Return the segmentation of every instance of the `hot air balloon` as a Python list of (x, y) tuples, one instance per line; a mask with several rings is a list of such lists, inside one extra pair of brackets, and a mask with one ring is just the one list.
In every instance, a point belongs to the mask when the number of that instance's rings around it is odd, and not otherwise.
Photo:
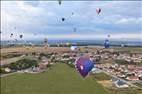
[(36, 36), (38, 34), (35, 33), (32, 35)]
[(121, 47), (124, 47), (126, 45), (122, 44), (121, 43)]
[(74, 12), (72, 12), (72, 15), (74, 15)]
[(75, 27), (74, 30), (75, 33), (77, 31)]
[(104, 45), (105, 48), (109, 48), (110, 46), (109, 40), (106, 39)]
[(65, 18), (62, 18), (62, 21), (65, 21)]
[(67, 41), (66, 46), (70, 46), (70, 42), (69, 44)]
[(59, 5), (61, 5), (62, 1), (61, 3), (61, 0), (57, 0), (59, 1)]
[(23, 35), (19, 35), (20, 38), (23, 38)]
[(16, 42), (19, 40), (15, 39)]
[(77, 70), (78, 70), (82, 77), (86, 77), (92, 69), (94, 67), (94, 63), (93, 62), (90, 58), (91, 57), (86, 56), (82, 56), (78, 58), (75, 62), (75, 66)]
[(44, 38), (44, 43), (47, 43), (47, 38)]
[(97, 14), (100, 14), (101, 10), (102, 9), (98, 8), (96, 10)]
[(44, 38), (44, 40), (45, 48), (46, 48), (48, 44), (46, 43), (48, 43), (48, 39), (46, 38)]
[(110, 38), (110, 35), (109, 35), (106, 37)]
[(74, 51), (79, 47), (75, 46), (71, 46), (71, 48), (69, 48), (73, 51)]
[(12, 34), (11, 32), (10, 37), (13, 37), (13, 33)]

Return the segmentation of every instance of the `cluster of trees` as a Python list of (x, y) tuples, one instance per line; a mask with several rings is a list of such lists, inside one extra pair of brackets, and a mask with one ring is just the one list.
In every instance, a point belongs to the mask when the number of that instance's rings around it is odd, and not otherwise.
[(118, 64), (131, 64), (136, 65), (136, 62), (131, 61), (129, 62), (125, 60), (116, 60), (114, 61)]
[(52, 57), (50, 56), (54, 54), (55, 53), (52, 53), (44, 54), (46, 53), (41, 53), (40, 52), (39, 57), (43, 57), (44, 56), (48, 58)]
[(64, 55), (63, 58), (69, 58), (71, 56), (67, 55)]
[[(40, 53), (38, 59), (39, 60), (43, 59), (41, 58), (43, 57), (50, 58), (52, 54), (53, 53), (48, 54), (42, 53)], [(36, 55), (36, 53), (32, 53), (32, 55)]]
[(71, 68), (75, 68), (74, 61), (75, 63), (75, 59), (72, 59), (67, 61), (67, 66), (68, 64)]
[(38, 64), (36, 60), (26, 59), (22, 59), (20, 60), (19, 60), (10, 64), (9, 63), (9, 68), (13, 70), (20, 70), (29, 68), (33, 66), (38, 66)]
[(5, 68), (0, 68), (0, 74), (6, 73), (4, 69)]
[(67, 63), (71, 68), (75, 68), (75, 65), (72, 63)]
[(51, 44), (50, 47), (70, 47), (72, 45), (70, 44)]
[(95, 61), (97, 62), (95, 63), (100, 63), (101, 57), (102, 56), (98, 56)]
[(13, 54), (3, 55), (2, 58), (10, 58), (17, 57), (22, 55), (22, 53), (15, 53), (17, 54)]
[(46, 66), (47, 68), (51, 68), (52, 65), (51, 64), (47, 64)]

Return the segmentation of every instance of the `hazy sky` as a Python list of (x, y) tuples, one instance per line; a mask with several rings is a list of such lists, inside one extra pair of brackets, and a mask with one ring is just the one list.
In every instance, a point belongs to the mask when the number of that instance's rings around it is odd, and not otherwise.
[[(23, 34), (25, 40), (26, 39), (38, 40), (46, 37), (50, 39), (68, 39), (66, 38), (73, 39), (103, 39), (107, 38), (108, 33), (111, 37), (109, 38), (116, 39), (130, 39), (135, 40), (135, 39), (139, 40), (142, 39), (142, 1), (66, 1), (62, 2), (62, 5), (59, 5), (57, 1), (7, 1), (2, 1), (1, 4), (1, 22), (2, 40), (13, 39), (9, 37), (12, 32), (14, 34), (12, 38), (19, 38), (19, 34)], [(102, 10), (99, 16), (96, 12), (96, 8), (101, 8)], [(62, 22), (61, 18), (65, 18), (65, 22)], [(74, 28), (76, 28), (76, 32), (74, 32)], [(74, 15), (71, 15), (73, 11)]]

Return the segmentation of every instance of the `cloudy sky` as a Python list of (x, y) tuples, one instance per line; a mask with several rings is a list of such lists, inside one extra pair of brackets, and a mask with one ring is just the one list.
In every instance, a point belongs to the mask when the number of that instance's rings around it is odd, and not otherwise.
[[(58, 1), (2, 1), (1, 4), (1, 38), (3, 40), (9, 40), (14, 38), (18, 39), (20, 34), (23, 34), (23, 38), (29, 40), (37, 40), (42, 39), (46, 37), (50, 39), (106, 39), (109, 34), (111, 39), (122, 39), (141, 40), (142, 38), (142, 1), (65, 1), (61, 3), (63, 4), (59, 6)], [(99, 16), (96, 12), (96, 8), (101, 8), (102, 10)], [(13, 38), (9, 38), (11, 33), (14, 33)], [(66, 18), (64, 22), (63, 23), (62, 18)], [(74, 28), (76, 28), (76, 32), (74, 32)], [(73, 15), (71, 14), (74, 13)]]

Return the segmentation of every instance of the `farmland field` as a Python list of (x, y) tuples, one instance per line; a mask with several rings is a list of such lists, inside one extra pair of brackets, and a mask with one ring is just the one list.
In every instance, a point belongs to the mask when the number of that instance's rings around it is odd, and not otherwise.
[(133, 53), (142, 53), (142, 48), (140, 47), (111, 47), (115, 50), (113, 51), (121, 52), (125, 52), (125, 51)]
[(53, 66), (51, 70), (47, 70), (46, 72), (37, 74), (15, 74), (5, 77), (1, 78), (1, 94), (108, 94), (108, 91), (105, 89), (99, 84), (96, 81), (92, 76), (90, 76), (84, 79), (79, 74), (75, 69), (70, 67), (65, 64), (57, 64)]

